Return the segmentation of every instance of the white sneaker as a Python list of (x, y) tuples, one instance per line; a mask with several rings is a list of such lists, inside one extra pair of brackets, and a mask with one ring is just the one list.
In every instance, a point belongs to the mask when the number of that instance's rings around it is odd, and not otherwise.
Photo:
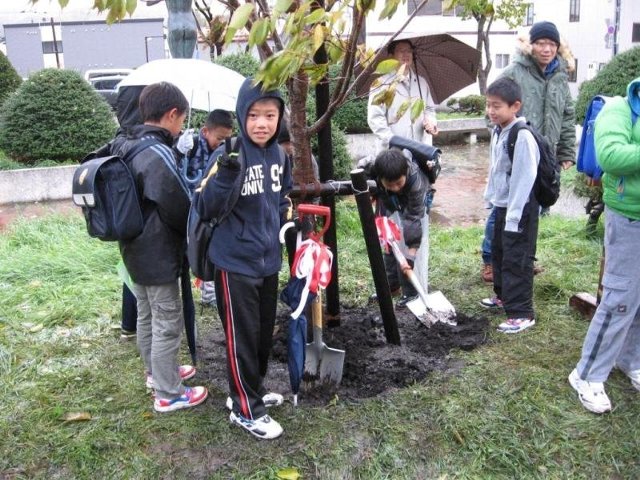
[(527, 329), (535, 325), (535, 320), (531, 318), (509, 318), (498, 326), (497, 330), (503, 333), (511, 334), (518, 333)]
[[(265, 394), (262, 398), (264, 404), (267, 408), (275, 406), (279, 406), (283, 404), (285, 398), (281, 394), (273, 392), (268, 392), (270, 393)], [(233, 402), (231, 397), (227, 397), (225, 404), (228, 410), (233, 410)]]
[(256, 437), (262, 439), (274, 439), (278, 437), (283, 433), (283, 429), (279, 423), (271, 418), (269, 415), (265, 415), (257, 419), (253, 420), (247, 419), (241, 415), (231, 412), (229, 418), (230, 422), (235, 424), (243, 428)]
[(612, 406), (610, 400), (605, 392), (603, 383), (599, 382), (590, 382), (580, 379), (579, 374), (575, 368), (571, 373), (568, 378), (570, 384), (579, 395), (579, 399), (584, 407), (591, 412), (600, 414), (611, 410)]
[(633, 386), (636, 390), (640, 391), (640, 370), (637, 370), (627, 371), (618, 366), (619, 369), (630, 379)]

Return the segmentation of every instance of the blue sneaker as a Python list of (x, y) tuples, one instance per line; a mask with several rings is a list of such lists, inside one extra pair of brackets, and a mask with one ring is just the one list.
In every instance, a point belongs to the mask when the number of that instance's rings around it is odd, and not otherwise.
[(205, 387), (199, 386), (194, 387), (186, 387), (184, 393), (180, 396), (173, 399), (162, 399), (156, 398), (154, 401), (154, 409), (158, 412), (164, 413), (196, 406), (204, 402), (208, 395), (208, 391)]

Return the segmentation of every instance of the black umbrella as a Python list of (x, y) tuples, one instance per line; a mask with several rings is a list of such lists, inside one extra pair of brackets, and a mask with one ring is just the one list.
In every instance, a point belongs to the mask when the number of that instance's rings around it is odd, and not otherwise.
[(196, 348), (197, 328), (195, 318), (195, 309), (191, 285), (191, 281), (188, 264), (185, 257), (184, 266), (180, 279), (182, 298), (184, 323), (187, 342), (193, 365), (196, 366), (197, 362), (197, 352)]
[[(307, 319), (305, 314), (301, 313), (296, 317), (293, 316), (298, 308), (301, 300), (301, 296), (306, 282), (304, 278), (291, 277), (280, 295), (280, 299), (294, 310), (289, 319), (287, 347), (288, 353), (288, 363), (290, 382), (294, 400), (294, 406), (297, 405), (297, 396), (304, 371), (307, 330)], [(316, 296), (310, 292), (307, 298), (305, 308)]]
[[(414, 57), (415, 65), (418, 75), (424, 77), (429, 86), (431, 94), (435, 102), (439, 103), (463, 88), (476, 82), (478, 68), (480, 64), (481, 52), (448, 34), (432, 34), (402, 33), (393, 40), (406, 40), (411, 42), (414, 48)], [(367, 82), (357, 90), (361, 94), (366, 94), (369, 90), (371, 83), (377, 76), (371, 75)], [(380, 61), (393, 57), (391, 55), (383, 56)]]

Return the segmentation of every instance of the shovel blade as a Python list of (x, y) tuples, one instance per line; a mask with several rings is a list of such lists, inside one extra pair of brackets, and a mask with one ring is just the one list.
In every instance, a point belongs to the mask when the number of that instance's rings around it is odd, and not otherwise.
[(423, 323), (428, 327), (439, 321), (451, 325), (456, 325), (455, 318), (455, 308), (444, 295), (441, 291), (434, 291), (425, 296), (426, 303), (419, 297), (407, 303), (407, 308)]
[(310, 381), (314, 381), (318, 380), (323, 383), (332, 383), (338, 385), (342, 379), (345, 351), (328, 347), (324, 344), (320, 350), (312, 343), (306, 345), (305, 372), (305, 377)]

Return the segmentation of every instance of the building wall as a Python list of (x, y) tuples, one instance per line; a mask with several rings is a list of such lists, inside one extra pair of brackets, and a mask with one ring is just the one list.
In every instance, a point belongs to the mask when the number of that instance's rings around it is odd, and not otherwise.
[(19, 75), (24, 78), (28, 77), (30, 73), (44, 68), (44, 61), (40, 28), (38, 24), (32, 24), (23, 26), (5, 25), (5, 32), (7, 56)]
[[(62, 45), (57, 58), (61, 68), (73, 69), (83, 73), (88, 69), (103, 68), (134, 68), (148, 61), (167, 57), (164, 36), (163, 19), (151, 19), (129, 20), (109, 25), (102, 21), (66, 22), (54, 25), (56, 38)], [(53, 38), (53, 29), (50, 23), (39, 23), (5, 25), (7, 56), (19, 74), (23, 77), (43, 68), (57, 66), (55, 53), (43, 53), (43, 42), (51, 42)]]
[(151, 20), (129, 21), (111, 24), (94, 22), (62, 24), (62, 36), (64, 47), (66, 69), (73, 69), (83, 72), (88, 69), (103, 68), (133, 68), (152, 60), (165, 58), (165, 52), (163, 36), (163, 19)]

